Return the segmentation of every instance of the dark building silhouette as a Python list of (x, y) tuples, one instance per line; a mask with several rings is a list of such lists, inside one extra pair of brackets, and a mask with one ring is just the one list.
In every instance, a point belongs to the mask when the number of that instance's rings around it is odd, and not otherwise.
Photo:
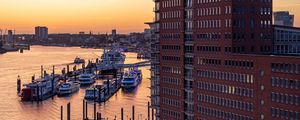
[(275, 25), (287, 26), (292, 27), (294, 26), (294, 15), (290, 15), (288, 11), (277, 11), (279, 12), (274, 12), (274, 21)]
[(35, 27), (35, 39), (38, 40), (47, 40), (48, 38), (48, 28), (43, 26), (39, 26)]

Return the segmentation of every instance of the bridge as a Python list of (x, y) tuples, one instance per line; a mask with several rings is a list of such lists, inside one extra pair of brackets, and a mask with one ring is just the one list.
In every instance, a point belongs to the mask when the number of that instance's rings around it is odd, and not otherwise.
[(151, 61), (147, 60), (149, 61), (137, 62), (139, 63), (125, 64), (110, 64), (103, 66), (98, 65), (97, 68), (97, 70), (103, 70), (116, 69), (127, 68), (136, 67), (140, 67), (151, 66)]

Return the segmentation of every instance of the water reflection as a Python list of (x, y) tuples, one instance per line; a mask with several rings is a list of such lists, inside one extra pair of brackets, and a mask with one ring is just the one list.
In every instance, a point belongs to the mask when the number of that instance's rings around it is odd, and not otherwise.
[[(75, 47), (70, 47), (66, 48), (62, 47), (51, 47), (33, 46), (30, 51), (26, 51), (22, 54), (16, 52), (0, 55), (0, 105), (0, 109), (1, 119), (18, 120), (22, 119), (33, 120), (45, 119), (46, 120), (60, 119), (60, 107), (62, 104), (65, 108), (69, 101), (71, 104), (71, 119), (82, 119), (82, 101), (84, 97), (85, 89), (81, 89), (76, 93), (68, 97), (54, 97), (39, 103), (33, 102), (21, 102), (19, 97), (17, 96), (16, 81), (18, 75), (21, 75), (22, 84), (31, 82), (31, 76), (35, 74), (36, 76), (40, 76), (40, 65), (43, 65), (45, 70), (49, 73), (52, 71), (52, 65), (56, 65), (56, 73), (61, 73), (61, 69), (65, 67), (68, 63), (72, 62), (76, 56), (86, 59), (93, 60), (97, 57), (95, 54), (99, 56), (102, 54), (102, 50), (96, 49), (83, 49)], [(149, 88), (150, 84), (149, 78), (150, 74), (148, 66), (143, 68), (141, 68), (143, 73), (143, 79), (138, 88), (132, 91), (126, 91), (120, 90), (106, 102), (101, 104), (97, 104), (97, 111), (101, 112), (104, 117), (111, 119), (113, 119), (116, 114), (118, 120), (121, 112), (120, 110), (123, 106), (125, 116), (131, 116), (131, 109), (132, 105), (135, 105), (136, 117), (137, 118), (142, 116), (144, 120), (147, 115), (147, 103), (150, 99), (149, 98), (150, 92)], [(136, 55), (135, 53), (126, 53), (127, 57), (125, 63), (131, 63), (140, 62), (140, 60), (135, 59)], [(89, 118), (93, 118), (93, 103), (89, 101), (88, 110)], [(81, 66), (77, 66), (77, 68), (81, 68)], [(71, 69), (74, 66), (70, 66)]]

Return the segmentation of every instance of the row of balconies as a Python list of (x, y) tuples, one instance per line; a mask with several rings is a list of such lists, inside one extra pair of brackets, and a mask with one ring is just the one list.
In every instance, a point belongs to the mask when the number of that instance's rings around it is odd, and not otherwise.
[[(184, 76), (185, 77), (184, 86), (185, 96), (184, 94), (185, 110), (184, 108), (185, 115), (184, 119), (187, 120), (193, 120), (194, 116), (193, 107), (194, 103), (193, 105), (193, 73), (192, 75), (193, 67), (193, 61), (189, 60), (193, 58), (193, 53), (189, 51), (191, 51), (192, 50), (188, 47), (185, 47), (185, 60), (185, 64), (184, 62), (185, 67), (185, 71)], [(188, 38), (185, 39), (185, 45), (188, 46), (193, 46), (193, 40), (187, 36)], [(189, 32), (189, 29), (186, 29), (186, 32)], [(186, 58), (190, 58), (188, 59), (186, 59)]]

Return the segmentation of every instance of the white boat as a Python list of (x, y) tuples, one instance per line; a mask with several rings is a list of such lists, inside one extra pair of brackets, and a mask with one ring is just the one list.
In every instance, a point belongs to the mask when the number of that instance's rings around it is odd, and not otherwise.
[(102, 75), (116, 75), (118, 71), (119, 70), (114, 68), (116, 67), (114, 66), (123, 65), (125, 60), (126, 56), (122, 50), (123, 49), (121, 49), (114, 47), (113, 48), (108, 50), (106, 49), (104, 49), (104, 51), (101, 57), (101, 60), (98, 65), (97, 63), (97, 68), (102, 69), (104, 69), (101, 72)]
[(101, 60), (101, 64), (123, 64), (125, 60), (126, 56), (123, 51), (123, 50), (116, 47), (112, 47), (114, 48), (107, 50), (108, 49), (104, 49), (104, 51), (101, 57), (102, 61)]
[(80, 84), (77, 82), (65, 82), (67, 83), (63, 83), (59, 88), (58, 91), (58, 95), (63, 96), (64, 95), (68, 95), (78, 91), (80, 87)]
[(90, 87), (92, 88), (87, 88), (85, 91), (85, 97), (83, 98), (91, 100), (97, 99), (99, 95), (98, 96), (99, 92), (98, 88)]
[(22, 89), (22, 93), (21, 96), (22, 100), (26, 101), (29, 100), (42, 100), (47, 98), (55, 94), (57, 85), (59, 80), (58, 75), (47, 75), (43, 77), (35, 80), (31, 83), (23, 85), (26, 87)]
[[(104, 90), (102, 89), (106, 89), (106, 86), (102, 84), (96, 84), (98, 85), (94, 85), (91, 87), (86, 89), (85, 92), (85, 97), (84, 98), (88, 100), (96, 100), (94, 99), (98, 100), (99, 96), (99, 89)], [(101, 94), (101, 98), (104, 98), (104, 94)]]
[(93, 74), (83, 73), (85, 74), (81, 74), (79, 77), (80, 86), (81, 85), (89, 85), (94, 83), (96, 79), (95, 75)]
[(122, 80), (122, 85), (121, 83), (122, 88), (128, 89), (137, 87), (139, 83), (140, 85), (142, 78), (142, 74), (141, 70), (136, 69), (138, 68), (134, 68), (132, 69), (131, 67), (130, 71), (125, 73)]

